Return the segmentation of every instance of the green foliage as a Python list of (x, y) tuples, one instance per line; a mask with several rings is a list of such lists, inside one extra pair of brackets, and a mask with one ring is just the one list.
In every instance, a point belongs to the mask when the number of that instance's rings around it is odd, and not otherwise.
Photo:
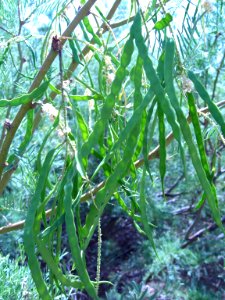
[[(168, 156), (180, 153), (184, 174), (196, 172), (195, 183), (200, 191), (201, 199), (188, 199), (198, 210), (199, 215), (209, 209), (216, 224), (224, 231), (219, 203), (220, 190), (216, 186), (214, 175), (223, 173), (220, 156), (225, 134), (224, 114), (214, 98), (216, 94), (225, 95), (217, 89), (218, 78), (223, 67), (223, 57), (214, 77), (214, 84), (210, 86), (202, 74), (204, 65), (196, 58), (190, 63), (190, 50), (200, 41), (199, 26), (201, 20), (204, 24), (207, 7), (203, 13), (198, 5), (192, 4), (188, 1), (184, 11), (182, 26), (183, 34), (175, 28), (175, 15), (171, 14), (166, 4), (153, 2), (150, 8), (144, 13), (138, 3), (131, 1), (131, 10), (136, 12), (129, 30), (124, 38), (121, 32), (114, 32), (104, 13), (98, 8), (92, 12), (94, 1), (86, 1), (83, 7), (79, 8), (67, 1), (59, 3), (55, 12), (57, 1), (39, 1), (35, 6), (32, 1), (27, 4), (31, 11), (28, 17), (24, 11), (26, 4), (23, 0), (12, 7), (12, 12), (16, 13), (17, 7), (19, 28), (15, 28), (8, 10), (10, 28), (6, 30), (3, 23), (3, 43), (0, 61), (2, 81), (0, 106), (5, 112), (0, 114), (15, 121), (2, 124), (2, 134), (0, 138), (0, 194), (16, 173), (21, 184), (13, 186), (13, 195), (24, 197), (23, 184), (28, 176), (31, 183), (26, 192), (29, 203), (22, 208), (27, 212), (24, 230), (24, 245), (29, 267), (39, 295), (43, 299), (55, 298), (55, 286), (65, 295), (69, 288), (85, 290), (92, 299), (98, 299), (98, 285), (110, 283), (99, 280), (100, 260), (95, 282), (89, 273), (85, 256), (106, 209), (116, 199), (117, 205), (130, 217), (138, 231), (149, 240), (157, 256), (152, 262), (151, 273), (157, 276), (164, 267), (176, 260), (181, 260), (181, 264), (187, 264), (186, 257), (195, 259), (190, 251), (179, 249), (179, 240), (168, 241), (160, 248), (160, 240), (154, 241), (155, 227), (152, 220), (157, 224), (157, 208), (154, 191), (160, 177), (162, 194), (166, 200), (166, 185), (172, 177)], [(39, 33), (44, 30), (45, 38), (38, 44), (25, 24), (44, 10), (51, 21), (46, 28), (36, 28)], [(208, 124), (200, 122), (198, 94), (203, 100), (210, 114), (208, 118), (218, 130), (207, 137)], [(66, 270), (61, 254), (63, 250), (61, 239), (64, 228), (69, 242), (72, 264)], [(125, 299), (144, 299), (147, 292), (133, 282)], [(221, 23), (220, 16), (225, 7), (217, 3), (217, 31)], [(54, 36), (54, 48), (51, 44), (51, 32), (55, 28), (62, 37)], [(203, 84), (192, 71), (187, 72), (192, 84), (186, 74), (187, 68), (201, 74)], [(43, 258), (49, 277), (45, 276), (40, 263)], [(79, 24), (81, 29), (79, 39), (73, 33)], [(40, 122), (43, 112), (52, 118)], [(75, 17), (72, 21), (67, 7), (73, 10)], [(159, 164), (148, 163), (155, 157), (159, 158)], [(167, 148), (173, 137), (176, 141), (172, 144), (173, 150)], [(211, 55), (214, 50), (214, 44), (206, 50)], [(17, 69), (15, 62), (15, 56), (20, 61)], [(189, 13), (190, 4), (194, 9), (194, 14)], [(192, 120), (186, 116), (189, 109)], [(172, 38), (168, 38), (168, 30), (172, 33)], [(69, 27), (62, 34), (64, 25)], [(151, 199), (146, 197), (150, 189)], [(146, 179), (149, 172), (151, 183)], [(26, 127), (22, 121), (27, 118)], [(207, 151), (214, 144), (213, 151)], [(10, 4), (5, 0), (4, 7)], [(59, 62), (53, 58), (58, 55)], [(185, 166), (188, 158), (189, 168)], [(170, 129), (172, 134), (166, 136)], [(100, 27), (99, 20), (103, 22)]]
[[(115, 287), (107, 293), (107, 299), (132, 299), (132, 295), (137, 297), (146, 291), (146, 299), (158, 299), (158, 297), (166, 297), (177, 300), (182, 299), (186, 300), (201, 296), (210, 299), (218, 299), (223, 298), (223, 288), (213, 289), (215, 279), (218, 283), (223, 276), (222, 266), (218, 266), (218, 253), (223, 245), (223, 241), (211, 242), (206, 239), (200, 243), (201, 253), (195, 246), (188, 249), (181, 249), (180, 245), (181, 241), (176, 237), (181, 229), (180, 224), (169, 224), (172, 215), (166, 216), (161, 214), (161, 224), (158, 226), (161, 233), (162, 231), (169, 230), (159, 236), (155, 235), (154, 239), (157, 246), (158, 258), (154, 255), (151, 244), (147, 241), (142, 242), (139, 249), (136, 251), (135, 256), (131, 256), (128, 260), (122, 263), (122, 271), (118, 274), (111, 274), (111, 278), (115, 283)], [(142, 280), (136, 284), (131, 282), (131, 274), (137, 274), (143, 272)], [(158, 209), (162, 210), (164, 205), (158, 203)], [(172, 236), (170, 229), (172, 227)], [(123, 288), (121, 292), (121, 285)]]
[(210, 112), (217, 123), (221, 128), (221, 130), (224, 136), (225, 136), (225, 123), (224, 118), (222, 114), (218, 108), (210, 98), (210, 97), (206, 90), (199, 80), (196, 77), (193, 72), (189, 72), (188, 74), (190, 79), (192, 80), (195, 86), (195, 88), (199, 94), (202, 99), (207, 103)]
[(35, 285), (33, 283), (30, 273), (29, 268), (25, 266), (21, 266), (22, 260), (22, 254), (20, 259), (14, 260), (10, 260), (8, 256), (2, 256), (2, 253), (0, 256), (0, 299), (4, 300), (7, 299), (34, 299), (39, 296), (36, 291)]
[(165, 27), (169, 26), (170, 22), (172, 22), (173, 18), (171, 15), (172, 14), (166, 13), (165, 17), (161, 19), (162, 20), (156, 22), (154, 26), (155, 29), (160, 30), (164, 29)]

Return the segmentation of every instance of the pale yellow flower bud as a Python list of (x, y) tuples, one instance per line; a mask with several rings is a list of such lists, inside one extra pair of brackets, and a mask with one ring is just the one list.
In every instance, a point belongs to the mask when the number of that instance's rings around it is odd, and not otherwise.
[(67, 128), (59, 128), (57, 131), (59, 137), (63, 137), (67, 135), (71, 132), (71, 128), (69, 127), (65, 127)]
[(94, 110), (94, 100), (92, 99), (88, 101), (88, 105), (90, 110)]
[(56, 118), (58, 114), (58, 110), (51, 104), (50, 103), (46, 103), (42, 105), (42, 111), (47, 114), (54, 119), (55, 118)]
[(84, 95), (87, 96), (88, 96), (92, 95), (92, 93), (90, 89), (86, 88), (84, 92)]
[(115, 77), (115, 74), (111, 73), (108, 73), (106, 76), (107, 83), (110, 85), (113, 81)]
[(207, 0), (202, 3), (202, 8), (203, 8), (205, 12), (209, 13), (213, 11), (213, 7), (211, 2)]

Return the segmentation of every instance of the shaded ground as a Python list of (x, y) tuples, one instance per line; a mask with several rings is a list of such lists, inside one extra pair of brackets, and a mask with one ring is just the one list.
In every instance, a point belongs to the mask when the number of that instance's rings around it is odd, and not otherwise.
[[(103, 216), (101, 221), (102, 233), (102, 248), (101, 279), (110, 281), (116, 284), (113, 286), (105, 284), (100, 286), (99, 293), (102, 299), (117, 300), (122, 294), (125, 295), (123, 299), (135, 299), (127, 294), (134, 288), (130, 283), (135, 283), (143, 290), (147, 290), (145, 299), (149, 300), (151, 295), (156, 294), (155, 300), (181, 300), (185, 299), (196, 300), (221, 300), (225, 299), (225, 279), (224, 256), (224, 239), (214, 239), (220, 231), (209, 233), (203, 238), (189, 246), (190, 252), (196, 253), (200, 256), (205, 255), (199, 261), (194, 263), (187, 258), (185, 262), (182, 261), (182, 255), (186, 255), (185, 250), (180, 249), (178, 254), (174, 253), (172, 260), (170, 260), (158, 270), (150, 270), (154, 262), (153, 253), (147, 248), (145, 249), (146, 242), (144, 237), (139, 234), (133, 224), (132, 220), (124, 214), (114, 215), (111, 211)], [(173, 228), (173, 235), (169, 232), (169, 237), (178, 236), (183, 236), (183, 228), (187, 227), (185, 216), (180, 216), (180, 221), (182, 220), (182, 229), (179, 223), (175, 226), (170, 219), (158, 224), (157, 233), (155, 237), (155, 242), (158, 248), (162, 248), (159, 240), (169, 228)], [(91, 279), (95, 281), (96, 275), (97, 249), (97, 233), (95, 233), (86, 252), (87, 266)], [(64, 267), (71, 270), (72, 264), (66, 234), (65, 234), (62, 241), (62, 245), (65, 250), (64, 260)], [(74, 291), (74, 295), (68, 299), (91, 299), (84, 293)], [(109, 297), (105, 296), (111, 289), (114, 291)], [(173, 293), (177, 289), (179, 295), (175, 297)], [(181, 297), (189, 292), (191, 297)], [(42, 263), (43, 271), (46, 264)], [(192, 296), (191, 291), (197, 291)], [(167, 254), (166, 247), (163, 253)], [(165, 240), (165, 245), (169, 242)], [(173, 253), (173, 250), (167, 250)], [(111, 296), (115, 292), (115, 296)]]
[[(101, 277), (103, 280), (116, 281), (116, 285), (113, 289), (120, 294), (126, 294), (132, 282), (142, 285), (142, 289), (147, 289), (146, 297), (143, 299), (150, 299), (150, 296), (157, 293), (156, 300), (175, 300), (174, 296), (169, 296), (169, 290), (168, 285), (174, 286), (175, 282), (180, 283), (180, 294), (185, 293), (193, 288), (200, 291), (200, 295), (205, 291), (210, 295), (206, 297), (202, 296), (197, 296), (191, 298), (200, 300), (207, 299), (225, 299), (225, 293), (223, 298), (218, 298), (215, 294), (219, 291), (225, 291), (225, 280), (224, 257), (218, 254), (218, 262), (204, 262), (196, 266), (182, 266), (176, 257), (171, 263), (175, 269), (173, 276), (177, 277), (170, 282), (171, 270), (171, 266), (166, 266), (156, 275), (150, 273), (144, 284), (143, 280), (148, 270), (145, 266), (145, 263), (140, 250), (141, 245), (145, 239), (138, 233), (130, 219), (123, 215), (119, 217), (110, 217), (110, 215), (105, 215), (102, 219), (102, 252)], [(86, 254), (88, 270), (92, 280), (95, 280), (96, 274), (97, 240), (96, 232), (91, 241)], [(117, 297), (106, 298), (106, 292), (110, 290), (111, 286), (105, 284), (100, 286), (99, 293), (102, 299), (108, 299), (115, 300), (120, 299)], [(78, 299), (91, 299), (86, 295), (81, 293)], [(179, 300), (186, 299), (180, 296)], [(139, 265), (142, 260), (142, 267)], [(133, 299), (124, 297), (123, 299)]]

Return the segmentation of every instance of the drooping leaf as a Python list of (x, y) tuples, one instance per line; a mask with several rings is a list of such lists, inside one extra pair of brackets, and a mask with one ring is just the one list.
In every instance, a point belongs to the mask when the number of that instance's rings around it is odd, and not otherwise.
[(32, 101), (32, 100), (39, 99), (44, 93), (47, 90), (49, 82), (45, 82), (39, 87), (35, 89), (30, 93), (28, 94), (24, 94), (18, 97), (14, 98), (10, 100), (4, 99), (0, 99), (0, 107), (14, 106), (18, 106), (24, 104), (26, 104)]

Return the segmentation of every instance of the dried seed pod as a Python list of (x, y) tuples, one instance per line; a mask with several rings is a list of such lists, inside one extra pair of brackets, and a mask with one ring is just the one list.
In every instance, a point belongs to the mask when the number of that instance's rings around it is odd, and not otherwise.
[(4, 123), (4, 128), (7, 128), (5, 129), (10, 130), (12, 125), (10, 120), (8, 119), (6, 119)]
[(57, 35), (53, 37), (52, 40), (52, 49), (57, 52), (61, 51), (62, 50), (62, 46), (61, 41), (57, 36)]

